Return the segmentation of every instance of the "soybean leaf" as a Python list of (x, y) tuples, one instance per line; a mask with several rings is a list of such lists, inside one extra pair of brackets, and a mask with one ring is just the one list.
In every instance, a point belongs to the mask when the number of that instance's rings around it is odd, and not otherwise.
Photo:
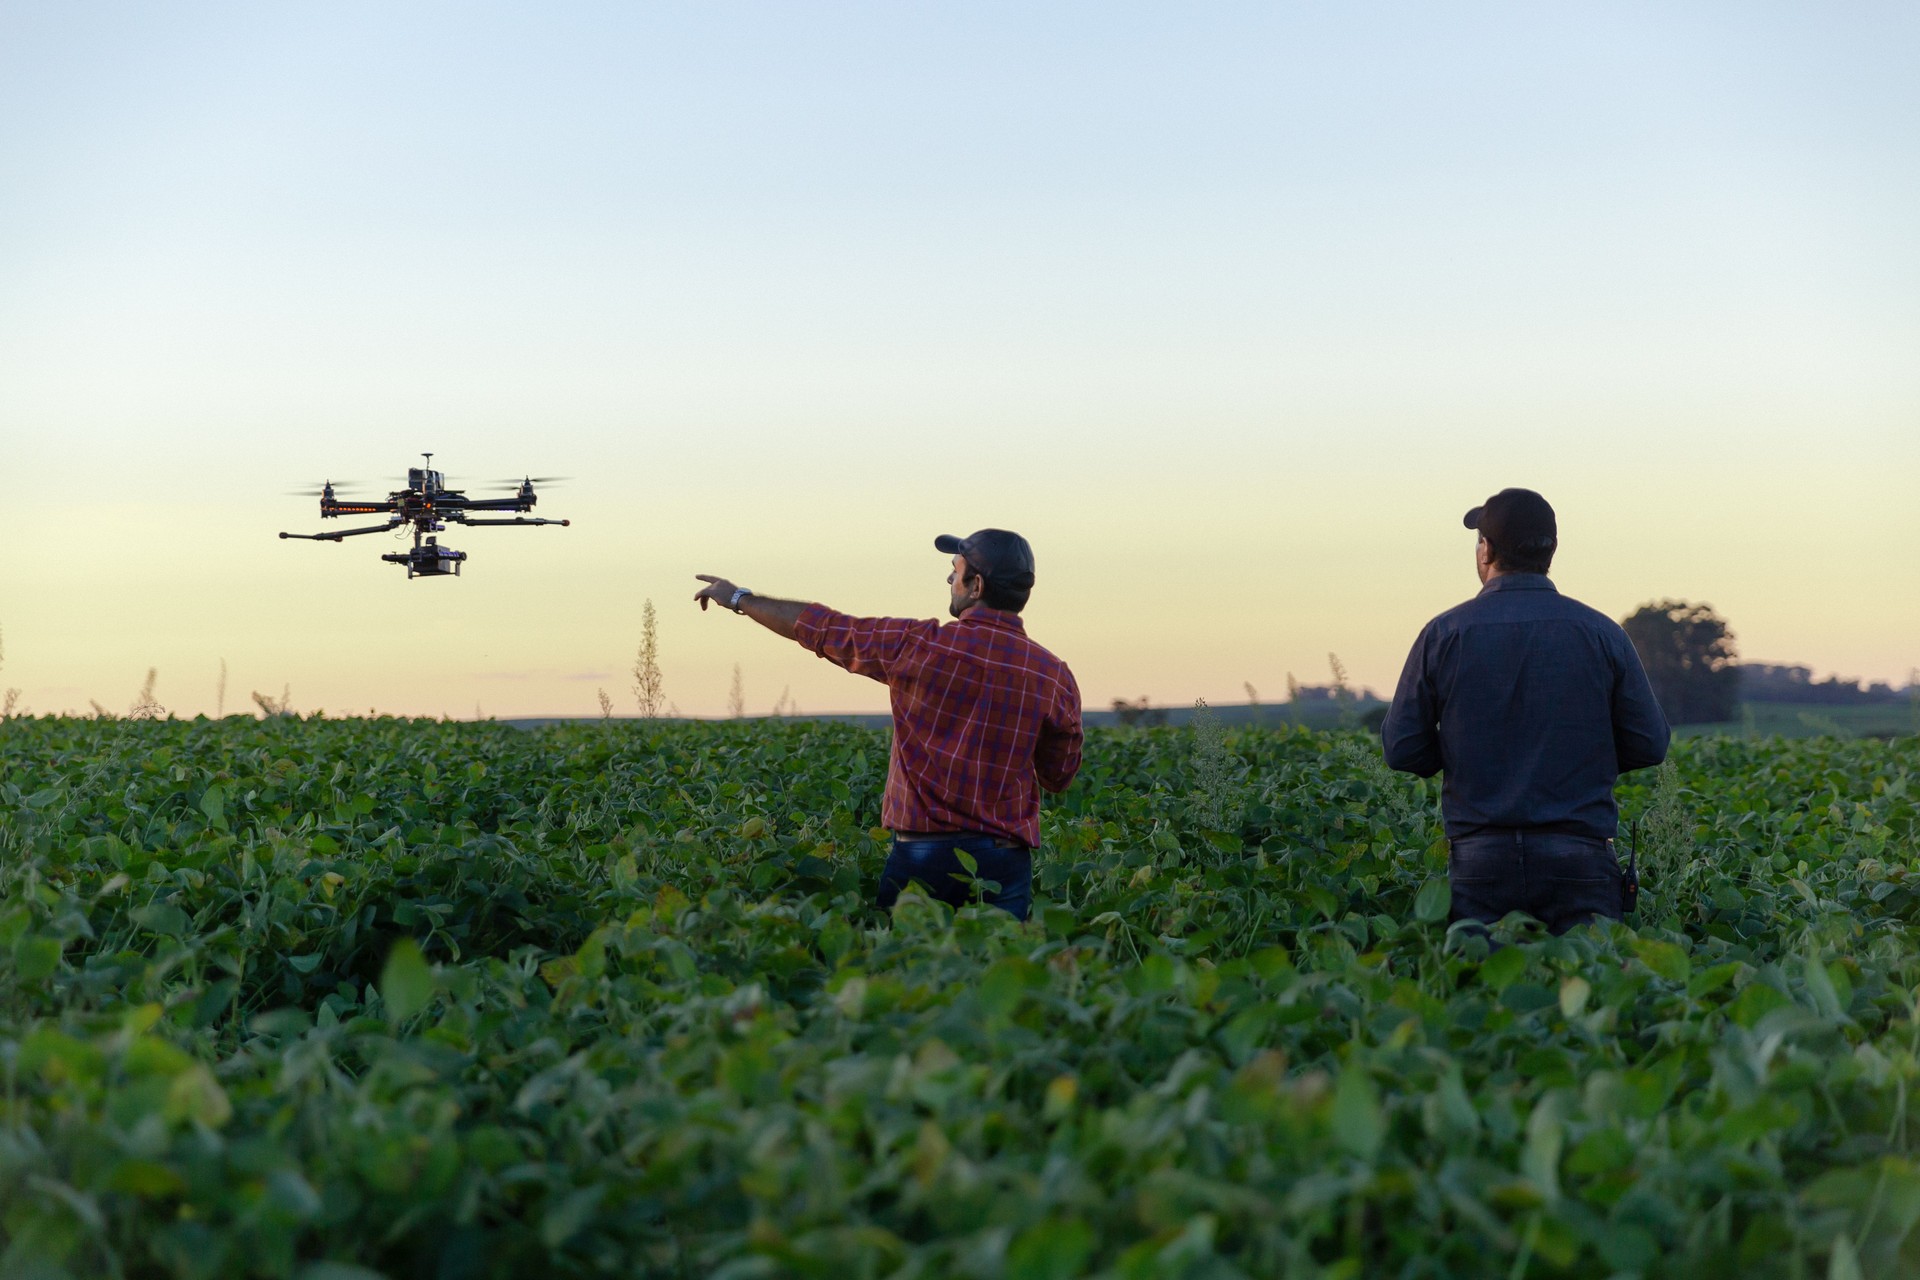
[(1350, 1065), (1341, 1071), (1335, 1094), (1331, 1117), (1332, 1134), (1337, 1145), (1351, 1154), (1366, 1160), (1373, 1159), (1384, 1140), (1386, 1129), (1377, 1088), (1363, 1069)]
[(388, 1021), (396, 1027), (408, 1020), (423, 1009), (431, 998), (434, 987), (433, 975), (418, 946), (411, 938), (397, 939), (390, 950), (382, 972), (379, 988)]
[(1005, 1274), (1008, 1280), (1071, 1280), (1080, 1275), (1092, 1251), (1094, 1239), (1091, 1229), (1081, 1220), (1043, 1222), (1027, 1228), (1016, 1237), (1008, 1253)]
[(1415, 896), (1414, 913), (1417, 920), (1424, 923), (1436, 923), (1446, 918), (1449, 912), (1451, 903), (1450, 886), (1445, 876), (1436, 876), (1428, 880)]

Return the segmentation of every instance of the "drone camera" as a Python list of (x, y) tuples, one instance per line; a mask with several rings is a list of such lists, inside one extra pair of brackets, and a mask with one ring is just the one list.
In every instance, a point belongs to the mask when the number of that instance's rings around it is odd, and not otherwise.
[(406, 551), (382, 555), (384, 561), (406, 565), (408, 578), (431, 576), (459, 576), (461, 566), (468, 556), (465, 552), (440, 546), (435, 538), (429, 537), (421, 544)]

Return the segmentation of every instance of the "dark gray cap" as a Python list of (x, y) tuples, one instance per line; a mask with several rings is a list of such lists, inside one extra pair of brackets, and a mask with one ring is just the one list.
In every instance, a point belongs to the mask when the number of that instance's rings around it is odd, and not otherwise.
[(1533, 490), (1508, 487), (1467, 512), (1463, 520), (1465, 528), (1477, 530), (1498, 553), (1501, 548), (1511, 549), (1538, 542), (1551, 542), (1557, 539), (1557, 525), (1554, 510), (1541, 495)]
[(1014, 591), (1030, 590), (1035, 580), (1034, 559), (1031, 547), (1021, 535), (1001, 529), (982, 529), (963, 539), (952, 535), (940, 535), (935, 540), (936, 549), (950, 555), (961, 555), (975, 571), (994, 585)]

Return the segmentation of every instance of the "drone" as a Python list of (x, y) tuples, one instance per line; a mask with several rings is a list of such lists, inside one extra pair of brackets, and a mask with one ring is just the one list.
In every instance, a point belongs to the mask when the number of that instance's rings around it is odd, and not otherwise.
[(517, 516), (510, 518), (473, 518), (475, 512), (529, 512), (536, 504), (535, 482), (552, 482), (560, 477), (528, 477), (500, 482), (518, 487), (510, 497), (470, 499), (463, 490), (447, 488), (443, 473), (431, 468), (432, 452), (423, 453), (427, 466), (408, 469), (407, 488), (391, 492), (384, 501), (339, 500), (330, 479), (318, 491), (321, 518), (387, 513), (386, 523), (314, 534), (279, 533), (279, 538), (339, 542), (351, 536), (397, 531), (411, 524), (413, 544), (410, 550), (382, 555), (381, 560), (406, 566), (408, 578), (458, 576), (468, 553), (440, 545), (435, 534), (445, 531), (449, 523), (465, 526), (508, 526), (569, 525), (571, 521)]

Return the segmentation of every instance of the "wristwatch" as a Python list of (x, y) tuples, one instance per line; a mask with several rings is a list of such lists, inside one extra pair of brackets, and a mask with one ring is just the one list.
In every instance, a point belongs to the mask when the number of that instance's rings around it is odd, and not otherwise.
[(742, 600), (754, 593), (750, 590), (745, 588), (735, 588), (727, 603), (727, 607), (737, 614), (742, 612), (740, 605)]

